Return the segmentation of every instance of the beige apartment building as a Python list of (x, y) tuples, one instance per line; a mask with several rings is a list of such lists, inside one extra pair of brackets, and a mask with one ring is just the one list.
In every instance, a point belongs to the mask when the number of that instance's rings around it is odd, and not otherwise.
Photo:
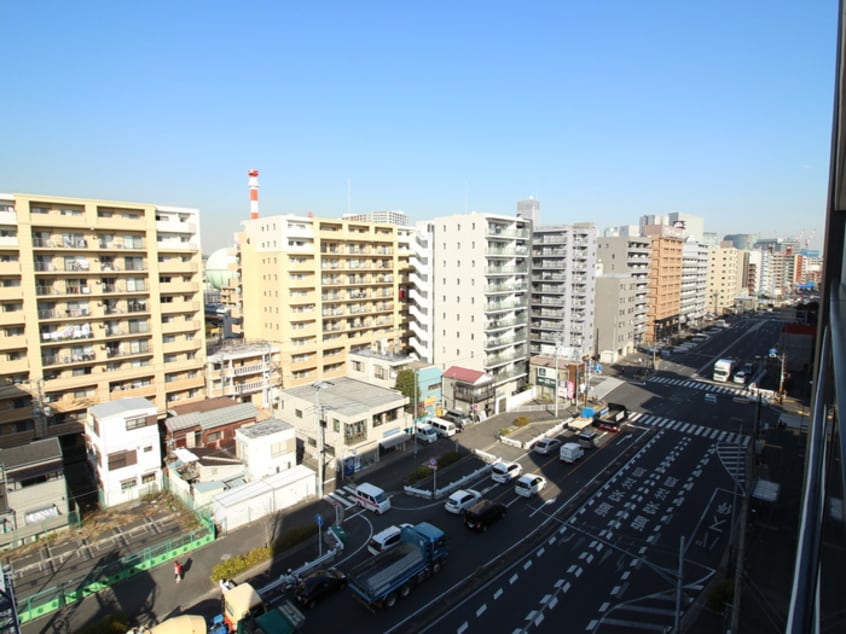
[(283, 389), (287, 389), (319, 380), (344, 376), (348, 353), (368, 349), (384, 352), (401, 352), (407, 345), (406, 323), (407, 315), (406, 289), (412, 228), (366, 221), (278, 215), (245, 220), (238, 236), (240, 303), (234, 306), (233, 315), (240, 319), (245, 341), (269, 342), (278, 347)]
[(746, 295), (746, 282), (743, 268), (744, 258), (744, 252), (730, 245), (731, 243), (726, 242), (717, 247), (710, 248), (708, 255), (707, 306), (708, 311), (718, 315), (723, 314), (728, 309), (733, 309), (736, 297), (741, 294)]
[(134, 397), (150, 399), (162, 416), (169, 404), (204, 399), (205, 338), (203, 324), (199, 210), (149, 204), (22, 194), (0, 194), (0, 360), (0, 446), (11, 447), (41, 438), (82, 433), (86, 410), (92, 405), (120, 398)]

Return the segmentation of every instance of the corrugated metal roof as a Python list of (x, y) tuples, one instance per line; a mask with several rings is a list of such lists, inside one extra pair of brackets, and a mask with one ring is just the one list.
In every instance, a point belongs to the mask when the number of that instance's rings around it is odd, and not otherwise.
[[(444, 372), (443, 377), (456, 380), (464, 383), (473, 384), (489, 382), (493, 378), (483, 372), (457, 366), (452, 366)], [(487, 380), (481, 380), (487, 378)]]
[(227, 407), (205, 412), (192, 412), (167, 418), (164, 423), (167, 430), (173, 432), (191, 428), (197, 426), (204, 430), (237, 422), (256, 418), (258, 411), (252, 403), (240, 403)]

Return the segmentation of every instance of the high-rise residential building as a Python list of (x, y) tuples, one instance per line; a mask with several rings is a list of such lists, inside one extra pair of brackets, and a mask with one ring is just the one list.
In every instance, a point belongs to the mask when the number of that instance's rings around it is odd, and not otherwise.
[(246, 341), (269, 342), (279, 349), (283, 389), (344, 375), (348, 352), (367, 349), (398, 352), (407, 346), (407, 280), (412, 228), (366, 221), (278, 215), (245, 220), (239, 235), (239, 259), (240, 305), (236, 307)]
[(683, 243), (682, 252), (682, 272), (680, 298), (680, 322), (682, 326), (689, 327), (697, 326), (704, 319), (707, 309), (708, 247), (701, 243), (689, 239)]
[(148, 399), (163, 416), (169, 404), (204, 399), (205, 338), (203, 320), (199, 210), (150, 204), (23, 194), (0, 194), (0, 324), (4, 335), (0, 341), (0, 446), (13, 446), (49, 436), (74, 437), (82, 432), (87, 408), (97, 403), (128, 397)]
[(734, 307), (737, 295), (746, 295), (745, 280), (743, 269), (743, 259), (742, 252), (727, 243), (723, 243), (723, 246), (709, 248), (708, 270), (707, 307), (709, 312), (719, 315)]
[(514, 217), (474, 212), (469, 214), (441, 217), (432, 221), (432, 284), (433, 362), (443, 369), (455, 366), (484, 372), (492, 376), (497, 405), (498, 414), (504, 398), (516, 392), (527, 377), (529, 329), (529, 268), (532, 222)]
[(642, 229), (644, 236), (650, 239), (650, 258), (647, 296), (648, 300), (645, 335), (647, 341), (658, 341), (678, 332), (680, 324), (682, 274), (682, 240), (683, 230), (679, 227), (663, 225), (644, 225)]
[(586, 355), (594, 356), (596, 253), (597, 231), (592, 223), (578, 223), (573, 225), (540, 226), (534, 228), (532, 239), (530, 315), (530, 354), (557, 354), (568, 360), (579, 361)]
[[(646, 324), (648, 305), (649, 275), (651, 240), (639, 235), (628, 235), (620, 232), (618, 228), (611, 228), (610, 234), (597, 238), (597, 257), (602, 275), (627, 275), (634, 281), (634, 301), (630, 316), (635, 346), (646, 341)], [(596, 310), (598, 315), (608, 310), (614, 310), (613, 305), (600, 304), (598, 296)]]
[(409, 342), (410, 352), (419, 359), (432, 362), (433, 354), (432, 345), (433, 339), (432, 306), (431, 302), (432, 292), (432, 273), (431, 264), (432, 228), (431, 223), (418, 223), (417, 231), (410, 235), (410, 246), (411, 254), (409, 259), (408, 294), (409, 305), (408, 312)]
[(596, 332), (596, 352), (601, 363), (613, 363), (634, 351), (635, 347), (636, 322), (643, 319), (643, 310), (638, 310), (639, 303), (643, 307), (643, 289), (640, 289), (636, 278), (626, 273), (601, 273), (596, 276), (595, 328)]
[(403, 211), (385, 210), (379, 210), (363, 213), (357, 213), (343, 214), (342, 219), (351, 221), (390, 224), (397, 225), (403, 227), (412, 225), (409, 218)]
[(540, 202), (533, 197), (528, 198), (530, 199), (518, 201), (517, 206), (517, 217), (526, 220), (531, 221), (533, 226), (536, 227), (540, 225)]

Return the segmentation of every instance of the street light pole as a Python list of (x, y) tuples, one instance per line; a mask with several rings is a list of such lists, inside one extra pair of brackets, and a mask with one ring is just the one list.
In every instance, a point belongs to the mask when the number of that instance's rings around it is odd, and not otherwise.
[(414, 455), (416, 456), (418, 452), (418, 446), (416, 433), (417, 429), (418, 399), (418, 376), (417, 369), (413, 369), (414, 385), (414, 399), (412, 416), (413, 414), (413, 426), (412, 424), (413, 435)]
[(555, 350), (555, 370), (554, 393), (554, 417), (557, 418), (558, 416), (559, 392), (559, 357), (558, 353), (559, 349), (557, 344)]

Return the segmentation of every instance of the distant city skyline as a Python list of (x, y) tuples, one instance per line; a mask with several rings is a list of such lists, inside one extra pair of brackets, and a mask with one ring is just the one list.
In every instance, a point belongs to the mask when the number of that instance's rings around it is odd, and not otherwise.
[(821, 246), (828, 183), (837, 3), (602, 3), (428, 3), (421, 5), (322, 3), (292, 6), (273, 3), (166, 3), (154, 0), (140, 6), (91, 1), (82, 5), (8, 3), (1, 8), (9, 54), (0, 63), (12, 93), (4, 103), (4, 148), (0, 161), (0, 191), (146, 202), (199, 208), (204, 253), (229, 245), (250, 211), (246, 170), (260, 169), (260, 213), (328, 216), (398, 209), (415, 221), (470, 211), (515, 215), (518, 200), (538, 198), (542, 225), (592, 222), (599, 228), (636, 223), (641, 215), (679, 212), (704, 217), (706, 233), (805, 238), (813, 249)]

